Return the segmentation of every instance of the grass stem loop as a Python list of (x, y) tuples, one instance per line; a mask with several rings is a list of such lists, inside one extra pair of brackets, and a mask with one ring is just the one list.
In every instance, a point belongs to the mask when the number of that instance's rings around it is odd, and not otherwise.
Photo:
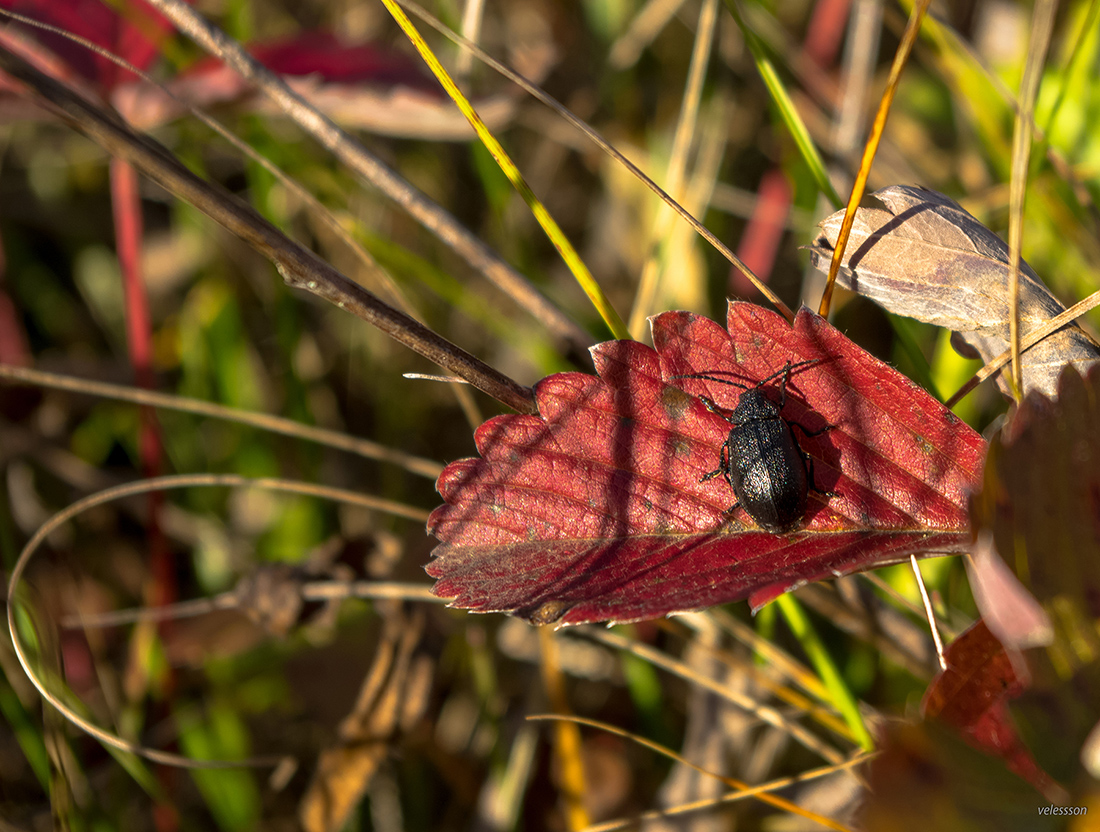
[(251, 478), (230, 474), (189, 474), (157, 477), (110, 488), (76, 501), (44, 522), (23, 548), (11, 572), (8, 587), (7, 619), (14, 652), (25, 673), (42, 697), (69, 721), (110, 748), (158, 763), (186, 768), (237, 768), (249, 766), (276, 766), (284, 764), (286, 758), (282, 756), (235, 761), (196, 760), (176, 754), (149, 749), (99, 728), (47, 687), (39, 671), (34, 668), (22, 635), (24, 630), (20, 625), (28, 621), (26, 606), (21, 601), (21, 581), (33, 555), (52, 532), (85, 511), (112, 501), (157, 491), (190, 487), (259, 487), (283, 492), (337, 500), (420, 521), (426, 519), (427, 513), (419, 509), (357, 493), (308, 483), (294, 482), (272, 478)]

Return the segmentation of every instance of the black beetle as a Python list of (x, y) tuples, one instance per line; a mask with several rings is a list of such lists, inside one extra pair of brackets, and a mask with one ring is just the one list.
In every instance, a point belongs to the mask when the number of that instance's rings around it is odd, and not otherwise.
[[(705, 374), (678, 375), (672, 378), (697, 378), (739, 387), (745, 390), (732, 412), (723, 408), (705, 396), (698, 397), (709, 410), (721, 416), (733, 426), (722, 448), (719, 468), (702, 477), (702, 482), (723, 474), (738, 500), (727, 513), (741, 506), (762, 529), (775, 534), (788, 533), (803, 522), (809, 490), (832, 497), (831, 492), (819, 491), (814, 484), (812, 461), (796, 442), (792, 426), (780, 415), (786, 400), (786, 387), (790, 371), (820, 361), (812, 359), (793, 364), (789, 360), (783, 369), (762, 380), (753, 387)], [(761, 391), (763, 384), (783, 375), (778, 406)], [(807, 436), (817, 436), (835, 426), (830, 425), (812, 434), (798, 425)]]

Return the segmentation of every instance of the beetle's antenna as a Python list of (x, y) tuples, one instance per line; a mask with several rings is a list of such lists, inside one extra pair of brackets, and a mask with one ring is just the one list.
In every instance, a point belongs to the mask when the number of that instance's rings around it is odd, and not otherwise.
[(670, 377), (670, 380), (692, 378), (706, 380), (738, 387), (747, 390), (757, 388), (772, 380), (802, 367), (822, 362), (824, 358), (815, 358), (793, 363), (789, 362), (780, 370), (761, 380), (751, 387), (747, 385), (729, 379), (725, 379), (706, 373), (679, 374)]
[(670, 377), (670, 380), (683, 379), (699, 379), (712, 381), (738, 387), (747, 390), (752, 389), (747, 385), (734, 381), (720, 378), (704, 373), (693, 373), (689, 374), (681, 374)]

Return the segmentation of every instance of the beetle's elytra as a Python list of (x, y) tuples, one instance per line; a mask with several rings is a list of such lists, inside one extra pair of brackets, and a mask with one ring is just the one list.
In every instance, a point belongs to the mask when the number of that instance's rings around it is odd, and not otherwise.
[[(732, 412), (723, 408), (705, 396), (698, 397), (709, 410), (723, 417), (732, 427), (722, 448), (718, 468), (702, 477), (703, 482), (722, 474), (731, 487), (737, 500), (727, 513), (741, 506), (763, 530), (777, 534), (793, 531), (802, 524), (806, 511), (807, 497), (810, 490), (823, 494), (814, 486), (812, 462), (797, 443), (792, 425), (780, 415), (786, 401), (786, 388), (790, 371), (820, 361), (813, 359), (792, 364), (789, 360), (784, 368), (751, 387), (707, 374), (685, 374), (673, 378), (697, 378), (739, 387), (745, 390)], [(779, 406), (766, 396), (760, 387), (782, 375)], [(812, 436), (832, 428), (828, 426), (821, 431), (806, 434)]]

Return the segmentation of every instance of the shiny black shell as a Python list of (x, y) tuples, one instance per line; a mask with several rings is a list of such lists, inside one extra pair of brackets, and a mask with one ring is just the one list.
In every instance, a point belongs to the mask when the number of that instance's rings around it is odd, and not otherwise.
[[(777, 534), (787, 533), (800, 527), (805, 516), (809, 491), (833, 497), (831, 492), (821, 491), (815, 487), (812, 462), (798, 444), (791, 424), (782, 417), (781, 412), (786, 402), (786, 386), (792, 370), (818, 363), (818, 358), (795, 363), (787, 362), (783, 369), (763, 379), (753, 387), (705, 373), (681, 374), (673, 378), (696, 378), (739, 387), (744, 390), (732, 411), (721, 407), (705, 396), (698, 397), (708, 410), (722, 416), (732, 427), (721, 449), (719, 468), (703, 476), (703, 481), (722, 475), (732, 488), (737, 500), (728, 513), (741, 506), (763, 530)], [(781, 376), (779, 403), (770, 400), (761, 389), (763, 385)], [(815, 436), (832, 429), (831, 424), (812, 434), (799, 425), (807, 436)]]
[(774, 533), (786, 533), (798, 527), (805, 516), (810, 485), (806, 459), (796, 441), (792, 427), (780, 416), (780, 409), (757, 388), (745, 391), (731, 415), (725, 417), (733, 426), (723, 446), (719, 469), (712, 474), (721, 473), (730, 485), (740, 505), (762, 529)]

